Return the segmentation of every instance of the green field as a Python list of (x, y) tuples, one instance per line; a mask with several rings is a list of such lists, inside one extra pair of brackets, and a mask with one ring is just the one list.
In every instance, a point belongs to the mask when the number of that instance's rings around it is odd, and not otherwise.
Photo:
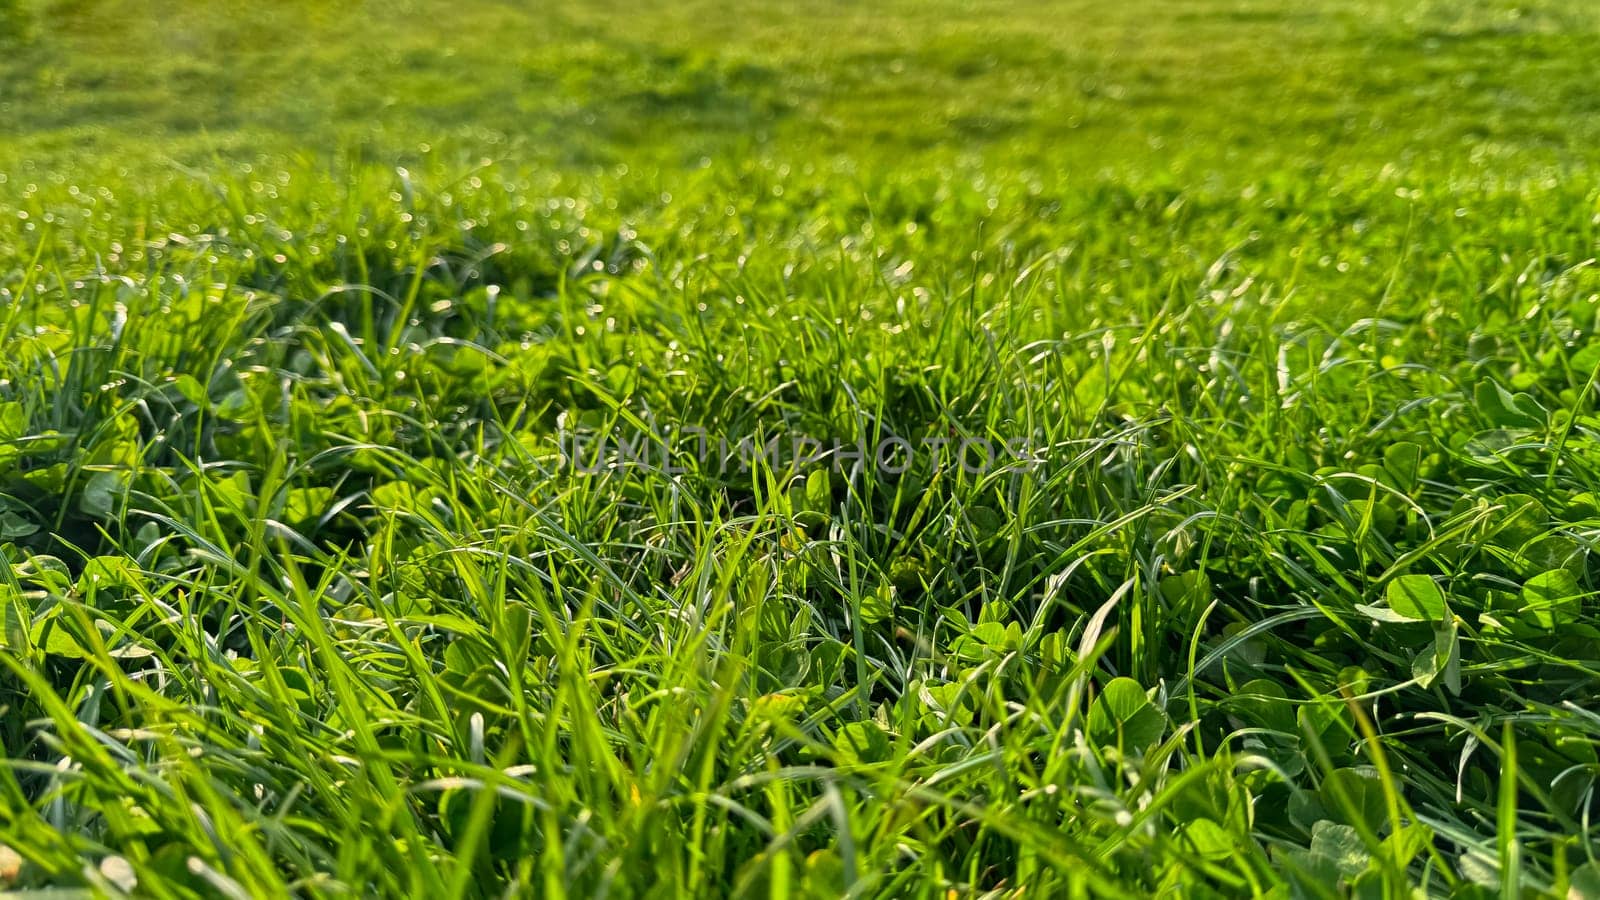
[(1600, 6), (1563, 0), (686, 1), (654, 9), (473, 0), (373, 3), (0, 0), (0, 895), (555, 897), (1600, 897), (1600, 410)]

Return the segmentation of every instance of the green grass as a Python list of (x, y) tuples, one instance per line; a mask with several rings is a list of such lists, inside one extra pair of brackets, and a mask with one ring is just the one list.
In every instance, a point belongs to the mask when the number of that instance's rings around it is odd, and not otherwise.
[[(1592, 59), (1600, 13), (1559, 2), (1170, 2), (753, 4), (705, 0), (634, 12), (466, 1), (353, 6), (11, 1), (0, 15), (0, 771), (0, 887), (161, 896), (1248, 896), (1599, 896), (1594, 782), (1600, 770), (1600, 414), (1600, 186)], [(1018, 447), (980, 467), (920, 452), (906, 469), (811, 452), (893, 439)]]

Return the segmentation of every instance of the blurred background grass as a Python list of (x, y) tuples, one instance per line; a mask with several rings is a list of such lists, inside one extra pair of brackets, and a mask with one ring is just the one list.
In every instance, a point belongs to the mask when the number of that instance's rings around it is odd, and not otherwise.
[(81, 167), (192, 164), (216, 154), (232, 157), (354, 149), (382, 158), (403, 158), (430, 148), (558, 166), (695, 164), (701, 157), (756, 153), (795, 160), (834, 156), (869, 165), (958, 156), (1070, 170), (1086, 168), (1249, 177), (1279, 168), (1410, 168), (1511, 177), (1588, 165), (1600, 147), (1600, 91), (1594, 82), (1593, 48), (1600, 44), (1600, 5), (1549, 0), (1306, 0), (1076, 0), (1016, 3), (979, 0), (874, 3), (702, 0), (626, 9), (474, 0), (331, 4), (301, 2), (188, 4), (167, 0), (7, 0), (0, 15), (0, 121), (5, 122), (0, 170), (46, 173)]

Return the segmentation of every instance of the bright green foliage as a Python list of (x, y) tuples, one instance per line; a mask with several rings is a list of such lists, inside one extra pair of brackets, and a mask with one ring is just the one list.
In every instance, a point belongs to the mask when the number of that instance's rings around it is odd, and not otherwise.
[[(1567, 1), (738, 3), (539, 9), (503, 2), (239, 5), (22, 0), (0, 8), (0, 635), (0, 886), (176, 896), (1275, 896), (1591, 896), (1600, 886), (1593, 789), (1600, 766), (1600, 621), (1593, 547), (1600, 532), (1600, 193), (1593, 79), (1600, 13)], [(1016, 448), (970, 468), (922, 452), (900, 467), (828, 452), (893, 439)]]

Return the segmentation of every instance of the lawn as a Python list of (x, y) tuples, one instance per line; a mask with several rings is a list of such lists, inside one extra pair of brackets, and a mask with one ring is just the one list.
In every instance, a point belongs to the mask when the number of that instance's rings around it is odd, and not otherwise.
[(1600, 557), (1600, 92), (1594, 77), (1600, 6), (1551, 0), (886, 0), (689, 0), (656, 8), (422, 0), (376, 3), (0, 0), (0, 895), (563, 897), (1600, 897)]

